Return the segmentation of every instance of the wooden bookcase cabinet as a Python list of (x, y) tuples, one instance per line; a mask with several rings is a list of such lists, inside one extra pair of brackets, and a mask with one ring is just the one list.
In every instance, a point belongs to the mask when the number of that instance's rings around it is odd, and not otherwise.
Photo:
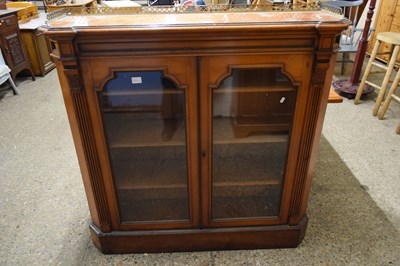
[(298, 23), (295, 27), (288, 25), (246, 25), (246, 31), (227, 26), (208, 30), (200, 26), (152, 29), (150, 36), (143, 33), (147, 31), (116, 27), (106, 33), (99, 30), (81, 28), (86, 34), (77, 34), (79, 29), (60, 31), (60, 26), (53, 33), (50, 25), (46, 33), (56, 44), (55, 59), (82, 173), (92, 219), (90, 227), (94, 244), (105, 253), (149, 252), (290, 247), (296, 247), (304, 237), (307, 221), (306, 209), (313, 171), (330, 85), (341, 30), (346, 27), (346, 22), (338, 21), (334, 23)]
[(21, 29), (21, 35), (26, 47), (28, 57), (29, 57), (32, 66), (32, 70), (35, 75), (45, 76), (49, 72), (55, 68), (55, 65), (52, 60), (49, 54), (51, 49), (50, 50), (50, 45), (44, 36), (42, 32), (35, 30), (25, 30)]

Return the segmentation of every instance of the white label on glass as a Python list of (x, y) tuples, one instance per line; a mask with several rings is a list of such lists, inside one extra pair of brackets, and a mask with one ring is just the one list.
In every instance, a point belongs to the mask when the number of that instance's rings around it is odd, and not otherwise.
[(131, 80), (132, 84), (142, 84), (142, 79), (139, 75), (139, 77), (131, 77)]
[(282, 97), (280, 101), (280, 103), (282, 103), (287, 99), (284, 97)]

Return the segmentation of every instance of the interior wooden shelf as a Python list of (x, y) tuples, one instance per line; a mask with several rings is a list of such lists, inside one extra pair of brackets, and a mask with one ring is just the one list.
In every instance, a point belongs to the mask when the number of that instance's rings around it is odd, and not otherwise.
[(234, 119), (234, 124), (235, 126), (248, 125), (268, 125), (272, 126), (281, 125), (290, 126), (291, 119), (291, 115), (289, 114), (283, 114), (273, 115), (274, 114), (267, 116), (236, 116)]
[(279, 178), (275, 178), (277, 179), (263, 180), (248, 181), (236, 182), (214, 182), (213, 185), (215, 187), (235, 187), (239, 186), (242, 187), (246, 186), (249, 187), (253, 186), (257, 187), (258, 186), (262, 186), (277, 185), (281, 184), (281, 182)]
[(143, 105), (141, 106), (127, 106), (109, 107), (103, 106), (102, 112), (105, 113), (129, 113), (152, 112), (154, 113), (162, 111), (160, 110), (162, 109), (158, 106), (147, 106)]
[[(266, 125), (260, 119), (254, 118), (229, 118), (217, 118), (213, 120), (213, 144), (233, 144), (256, 143), (263, 143), (284, 142), (288, 142), (288, 133), (289, 125), (283, 120), (283, 124), (288, 126), (284, 130), (277, 132), (273, 131), (267, 132), (266, 130), (258, 132), (257, 134), (250, 134), (245, 137), (235, 137), (235, 127), (238, 123), (245, 121), (245, 125), (251, 124), (254, 125), (261, 124)], [(271, 128), (275, 126), (277, 122), (270, 120)]]
[(294, 88), (287, 85), (267, 85), (265, 86), (256, 86), (236, 87), (223, 87), (216, 89), (213, 90), (213, 93), (249, 93), (270, 92), (289, 92), (294, 91)]
[(121, 90), (113, 92), (109, 92), (105, 91), (101, 93), (103, 97), (106, 96), (126, 96), (145, 95), (155, 95), (174, 94), (183, 94), (184, 92), (183, 90), (179, 90), (171, 88), (172, 89), (162, 89), (164, 90), (158, 89), (152, 89), (132, 90)]
[[(152, 189), (156, 190), (173, 189), (187, 188), (187, 185), (183, 183), (168, 183), (170, 184), (159, 183), (157, 184), (156, 182), (144, 184), (135, 184), (128, 180), (119, 180), (118, 183), (119, 190), (147, 190)], [(214, 182), (212, 186), (218, 188), (223, 187), (252, 187), (259, 188), (266, 186), (276, 185), (280, 185), (281, 183), (280, 179), (276, 178), (276, 179), (267, 180), (263, 181), (260, 180), (256, 181), (230, 182)]]
[[(146, 117), (141, 118), (141, 114), (123, 113), (108, 113), (103, 115), (108, 125), (108, 135), (110, 148), (158, 147), (169, 146), (181, 146), (185, 145), (186, 135), (183, 121), (170, 121), (176, 123), (178, 127), (168, 126), (168, 122), (154, 115), (153, 120)], [(231, 118), (220, 118), (214, 119), (213, 128), (214, 144), (233, 144), (254, 143), (287, 142), (288, 138), (288, 133), (284, 131), (267, 133), (264, 131), (259, 134), (250, 134), (248, 137), (236, 138), (234, 134), (234, 124)], [(255, 119), (249, 118), (244, 119), (238, 118), (241, 121), (245, 120), (246, 122), (256, 124)], [(271, 121), (271, 127), (276, 126), (277, 122)], [(279, 120), (278, 116), (275, 120)], [(288, 126), (284, 128), (288, 130)]]

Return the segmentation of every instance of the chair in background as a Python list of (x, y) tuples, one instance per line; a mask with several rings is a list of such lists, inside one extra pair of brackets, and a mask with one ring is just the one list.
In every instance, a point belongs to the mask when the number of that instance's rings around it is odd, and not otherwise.
[[(378, 119), (383, 119), (386, 112), (392, 99), (400, 102), (400, 97), (394, 94), (396, 91), (400, 82), (400, 70), (398, 70), (394, 80), (388, 92), (386, 91), (393, 71), (395, 70), (398, 56), (400, 53), (400, 33), (394, 32), (382, 32), (377, 34), (376, 41), (370, 58), (362, 79), (355, 98), (354, 103), (358, 104), (361, 98), (361, 96), (367, 84), (379, 90), (379, 92), (373, 111), (373, 115), (378, 115)], [(378, 53), (380, 46), (385, 44), (392, 46), (392, 51), (389, 53), (391, 54), (389, 62), (387, 66), (380, 63), (375, 62), (376, 57)], [(382, 84), (380, 85), (367, 80), (369, 75), (371, 72), (372, 65), (373, 66), (386, 70), (385, 75)], [(400, 123), (396, 132), (400, 135)], [(381, 107), (381, 103), (384, 101), (382, 108)]]
[[(400, 70), (398, 70), (394, 80), (391, 85), (389, 90), (387, 93), (385, 99), (384, 95), (386, 91), (386, 87), (380, 91), (378, 95), (379, 101), (376, 102), (374, 109), (374, 114), (375, 116), (379, 109), (378, 118), (383, 119), (391, 101), (391, 100), (395, 100), (400, 103), (400, 97), (395, 94), (400, 82)], [(389, 62), (389, 66), (384, 68), (389, 72), (389, 67), (392, 67), (392, 72), (396, 67), (396, 63), (398, 63), (397, 59), (400, 52), (400, 33), (394, 32), (384, 32), (377, 35), (377, 43), (381, 44), (383, 42), (388, 43), (392, 46), (393, 52)], [(381, 102), (384, 98), (383, 106), (379, 110)], [(388, 79), (390, 82), (390, 75)], [(372, 61), (372, 55), (371, 58)]]
[(349, 58), (350, 53), (356, 53), (358, 48), (358, 43), (361, 37), (363, 31), (363, 27), (357, 28), (359, 13), (359, 7), (363, 4), (364, 0), (330, 0), (322, 2), (321, 1), (321, 5), (330, 6), (336, 7), (342, 9), (342, 13), (344, 17), (352, 21), (352, 23), (342, 34), (340, 42), (340, 48), (339, 53), (342, 54), (342, 59), (336, 61), (342, 63), (341, 68), (341, 74), (343, 75), (345, 71), (345, 63), (354, 63), (354, 61)]
[(14, 94), (14, 95), (18, 95), (19, 93), (15, 84), (10, 74), (11, 70), (10, 69), (6, 64), (4, 60), (3, 56), (0, 49), (0, 85), (7, 81), (9, 82)]

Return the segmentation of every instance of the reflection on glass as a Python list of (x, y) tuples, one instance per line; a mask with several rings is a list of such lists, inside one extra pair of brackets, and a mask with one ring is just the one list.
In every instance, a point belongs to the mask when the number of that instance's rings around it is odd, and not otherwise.
[(268, 69), (236, 69), (232, 71), (232, 75), (226, 78), (217, 89), (213, 89), (213, 130), (212, 193), (212, 218), (217, 219), (267, 217), (278, 216), (280, 211), (281, 196), (288, 151), (288, 142), (295, 102), (296, 91), (294, 87), (278, 68), (270, 68)]
[(108, 82), (99, 96), (114, 181), (119, 205), (121, 222), (184, 220), (189, 220), (188, 188), (187, 173), (185, 115), (185, 98), (184, 91), (177, 88), (173, 82), (164, 76), (161, 71), (143, 71), (139, 72), (117, 72), (115, 78)]

